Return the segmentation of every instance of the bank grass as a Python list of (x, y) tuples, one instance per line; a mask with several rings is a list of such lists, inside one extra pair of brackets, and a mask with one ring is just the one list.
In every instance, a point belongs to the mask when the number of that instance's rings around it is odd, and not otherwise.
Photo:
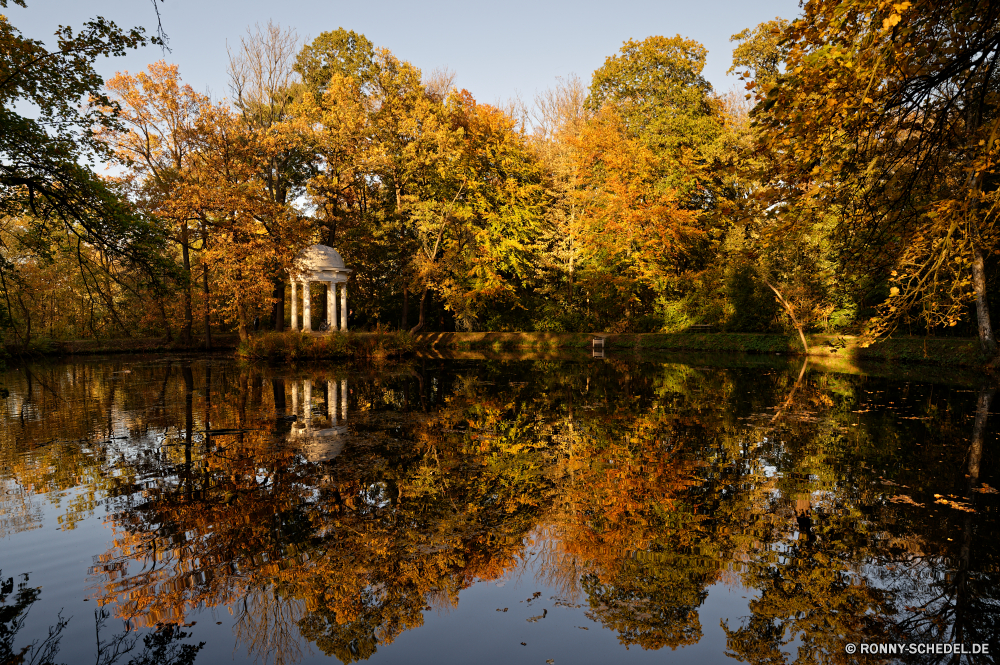
[(248, 341), (240, 343), (236, 350), (236, 356), (245, 359), (289, 362), (332, 359), (366, 359), (378, 362), (411, 355), (421, 346), (414, 336), (402, 331), (306, 333), (296, 331), (271, 332), (254, 335)]
[(204, 338), (194, 337), (190, 343), (183, 343), (175, 335), (170, 339), (163, 337), (139, 337), (99, 338), (68, 340), (56, 340), (43, 337), (33, 338), (27, 347), (12, 344), (3, 348), (9, 358), (28, 358), (54, 356), (129, 354), (174, 353), (198, 353), (206, 351), (223, 351), (235, 349), (239, 340), (236, 333), (213, 333), (210, 347), (206, 346)]
[[(302, 333), (297, 331), (254, 333), (248, 342), (242, 344), (235, 333), (215, 333), (212, 337), (212, 352), (235, 350), (236, 356), (248, 359), (293, 360), (356, 358), (379, 360), (406, 356), (419, 352), (530, 352), (544, 354), (591, 351), (594, 338), (603, 338), (605, 351), (619, 355), (680, 352), (802, 356), (803, 348), (797, 335), (710, 332), (629, 334), (525, 332), (511, 333), (487, 332), (463, 333), (450, 332), (409, 334), (405, 332), (377, 330), (373, 332)], [(859, 338), (847, 335), (813, 334), (807, 336), (810, 357), (824, 357), (858, 362), (868, 360), (897, 364), (984, 368), (989, 361), (980, 352), (978, 340), (973, 338), (891, 337), (862, 348)], [(0, 349), (0, 363), (6, 354), (8, 362), (16, 358), (104, 354), (194, 353), (206, 351), (203, 340), (196, 338), (189, 344), (163, 338), (124, 338), (73, 340), (54, 340), (41, 337), (34, 339), (28, 349), (10, 346)]]
[[(738, 333), (658, 333), (636, 334), (574, 333), (484, 333), (428, 333), (415, 335), (416, 340), (427, 348), (462, 351), (485, 350), (498, 352), (519, 350), (542, 351), (560, 348), (592, 349), (594, 338), (603, 338), (605, 351), (613, 352), (676, 351), (714, 353), (732, 353), (804, 356), (802, 343), (797, 335)], [(874, 360), (891, 363), (920, 364), (965, 367), (984, 367), (988, 361), (980, 351), (978, 340), (966, 338), (895, 337), (880, 340), (867, 347), (862, 346), (860, 338), (848, 335), (813, 334), (807, 336), (810, 356), (848, 359), (853, 361)]]

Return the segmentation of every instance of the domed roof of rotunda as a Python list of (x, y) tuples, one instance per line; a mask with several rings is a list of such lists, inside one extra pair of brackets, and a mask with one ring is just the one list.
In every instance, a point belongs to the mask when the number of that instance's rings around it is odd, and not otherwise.
[(327, 246), (316, 244), (303, 249), (296, 258), (296, 264), (300, 271), (305, 272), (338, 271), (347, 269), (343, 259), (337, 250)]

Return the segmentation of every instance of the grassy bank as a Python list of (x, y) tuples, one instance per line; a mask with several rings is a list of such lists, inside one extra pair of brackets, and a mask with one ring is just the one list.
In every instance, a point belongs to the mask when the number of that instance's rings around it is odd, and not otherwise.
[(248, 342), (239, 344), (235, 352), (238, 357), (246, 359), (281, 361), (316, 360), (346, 358), (359, 358), (377, 361), (409, 355), (422, 345), (414, 337), (405, 332), (373, 333), (338, 333), (312, 334), (297, 332), (266, 333), (253, 336)]
[[(733, 352), (755, 354), (803, 355), (803, 348), (797, 336), (737, 333), (620, 334), (580, 333), (427, 333), (415, 335), (415, 339), (422, 346), (433, 349), (473, 350), (477, 349), (504, 350), (541, 350), (561, 348), (591, 349), (594, 337), (604, 337), (607, 351), (666, 351)], [(810, 356), (837, 358), (853, 361), (874, 360), (893, 363), (913, 363), (968, 367), (984, 366), (985, 362), (976, 339), (948, 338), (899, 337), (882, 340), (866, 348), (861, 347), (856, 336), (808, 335)]]
[[(272, 360), (310, 360), (348, 358), (368, 358), (379, 359), (405, 356), (417, 351), (530, 351), (543, 354), (563, 350), (590, 351), (594, 337), (604, 337), (606, 350), (617, 354), (679, 351), (703, 354), (734, 353), (802, 356), (803, 349), (797, 336), (730, 333), (632, 334), (572, 333), (425, 333), (412, 335), (402, 332), (380, 333), (353, 332), (324, 334), (284, 333), (256, 333), (248, 343), (241, 344), (236, 334), (213, 335), (212, 351), (234, 351), (241, 358)], [(959, 367), (981, 367), (986, 364), (976, 339), (951, 338), (895, 337), (862, 349), (856, 337), (818, 334), (808, 336), (811, 357), (850, 362), (872, 361)], [(184, 353), (205, 351), (203, 343), (199, 339), (188, 345), (160, 338), (127, 338), (123, 339), (58, 341), (39, 340), (25, 353), (9, 354), (13, 356), (52, 356), (108, 354)]]
[(2, 353), (10, 357), (32, 357), (76, 355), (138, 354), (153, 353), (186, 353), (207, 351), (227, 351), (236, 348), (240, 337), (234, 333), (213, 334), (211, 349), (206, 349), (203, 339), (196, 338), (189, 344), (184, 344), (175, 339), (169, 341), (164, 338), (128, 338), (69, 340), (53, 340), (41, 338), (32, 341), (26, 349), (4, 348)]

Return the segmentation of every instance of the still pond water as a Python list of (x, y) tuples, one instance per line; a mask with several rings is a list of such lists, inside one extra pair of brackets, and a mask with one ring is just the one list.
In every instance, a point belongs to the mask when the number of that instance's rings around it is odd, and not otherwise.
[[(963, 662), (994, 662), (1000, 652), (1000, 551), (997, 437), (1000, 415), (990, 413), (993, 391), (973, 378), (880, 378), (734, 358), (732, 367), (613, 359), (568, 361), (422, 360), (391, 366), (260, 367), (239, 365), (225, 357), (98, 358), (12, 367), (0, 379), (8, 391), (0, 419), (0, 663), (425, 663), (707, 663), (858, 662), (867, 658), (844, 652), (849, 642), (988, 644), (990, 656), (965, 656)], [(942, 655), (902, 658), (908, 662), (957, 662)]]

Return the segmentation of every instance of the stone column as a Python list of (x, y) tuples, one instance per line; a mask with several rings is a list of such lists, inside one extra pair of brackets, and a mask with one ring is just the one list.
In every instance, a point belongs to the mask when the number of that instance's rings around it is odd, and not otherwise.
[(326, 282), (327, 290), (327, 318), (326, 316), (327, 329), (330, 331), (336, 330), (336, 283), (331, 281), (332, 282)]
[(310, 281), (303, 281), (303, 330), (310, 332), (312, 331), (311, 322), (311, 302)]
[(346, 332), (348, 328), (347, 303), (347, 284), (345, 281), (342, 285), (341, 298), (341, 330)]
[(311, 429), (312, 408), (312, 380), (307, 378), (304, 382), (304, 389), (303, 412), (305, 428), (307, 429)]
[(347, 416), (347, 380), (345, 379), (341, 381), (341, 396), (341, 414), (344, 422), (346, 422)]
[(329, 418), (331, 427), (337, 426), (337, 386), (336, 382), (331, 380), (332, 381), (327, 381), (327, 405)]
[(293, 279), (291, 282), (291, 317), (290, 328), (293, 330), (298, 330), (298, 313), (297, 290), (297, 282)]
[(291, 381), (291, 390), (292, 412), (293, 415), (298, 416), (298, 381)]

